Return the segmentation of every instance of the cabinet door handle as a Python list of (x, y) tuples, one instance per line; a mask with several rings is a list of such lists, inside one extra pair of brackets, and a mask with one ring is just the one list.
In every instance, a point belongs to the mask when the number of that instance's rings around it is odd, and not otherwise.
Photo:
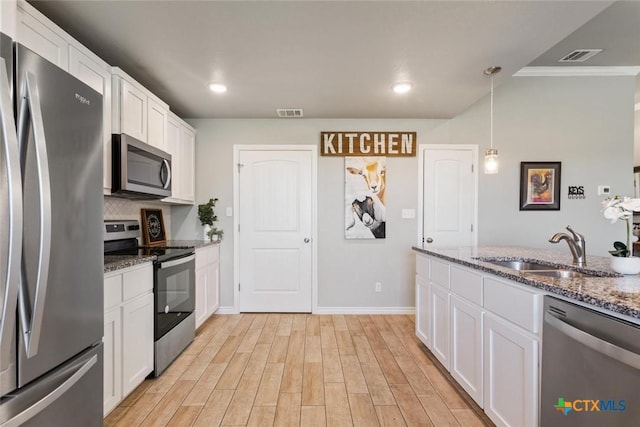
[(426, 240), (427, 243), (432, 243), (433, 241), (434, 240), (430, 237), (429, 236)]

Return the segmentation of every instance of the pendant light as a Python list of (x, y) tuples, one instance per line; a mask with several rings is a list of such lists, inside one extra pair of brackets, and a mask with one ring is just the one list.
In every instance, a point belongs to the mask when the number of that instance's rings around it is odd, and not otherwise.
[(484, 174), (495, 174), (499, 172), (498, 150), (493, 148), (493, 127), (494, 93), (494, 75), (501, 71), (501, 66), (492, 66), (483, 71), (485, 75), (491, 76), (491, 86), (490, 109), (490, 147), (485, 151)]

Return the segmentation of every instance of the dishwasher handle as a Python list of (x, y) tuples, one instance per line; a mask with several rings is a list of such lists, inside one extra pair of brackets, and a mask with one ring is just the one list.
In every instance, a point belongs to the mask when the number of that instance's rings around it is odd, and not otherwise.
[(596, 351), (618, 361), (636, 369), (640, 370), (640, 355), (599, 338), (569, 324), (547, 312), (544, 315), (544, 321), (571, 338)]

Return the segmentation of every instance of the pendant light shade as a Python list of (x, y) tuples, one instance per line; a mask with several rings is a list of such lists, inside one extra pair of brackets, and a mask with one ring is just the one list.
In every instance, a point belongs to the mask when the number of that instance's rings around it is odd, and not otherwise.
[(490, 118), (490, 147), (485, 151), (484, 174), (495, 174), (499, 172), (499, 167), (498, 150), (493, 148), (493, 132), (494, 88), (494, 75), (501, 71), (501, 66), (493, 66), (484, 70), (484, 74), (491, 76)]
[(498, 153), (497, 149), (490, 148), (485, 151), (484, 172), (486, 174), (495, 174), (499, 172), (499, 168)]

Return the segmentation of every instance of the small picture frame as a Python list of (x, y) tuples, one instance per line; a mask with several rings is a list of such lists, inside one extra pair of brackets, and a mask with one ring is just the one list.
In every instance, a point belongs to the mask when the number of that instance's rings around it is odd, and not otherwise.
[(160, 246), (166, 244), (166, 238), (164, 226), (163, 213), (161, 209), (141, 209), (142, 223), (143, 233), (145, 244), (149, 246)]
[(521, 162), (520, 181), (520, 211), (537, 210), (560, 210), (561, 167), (561, 162)]

